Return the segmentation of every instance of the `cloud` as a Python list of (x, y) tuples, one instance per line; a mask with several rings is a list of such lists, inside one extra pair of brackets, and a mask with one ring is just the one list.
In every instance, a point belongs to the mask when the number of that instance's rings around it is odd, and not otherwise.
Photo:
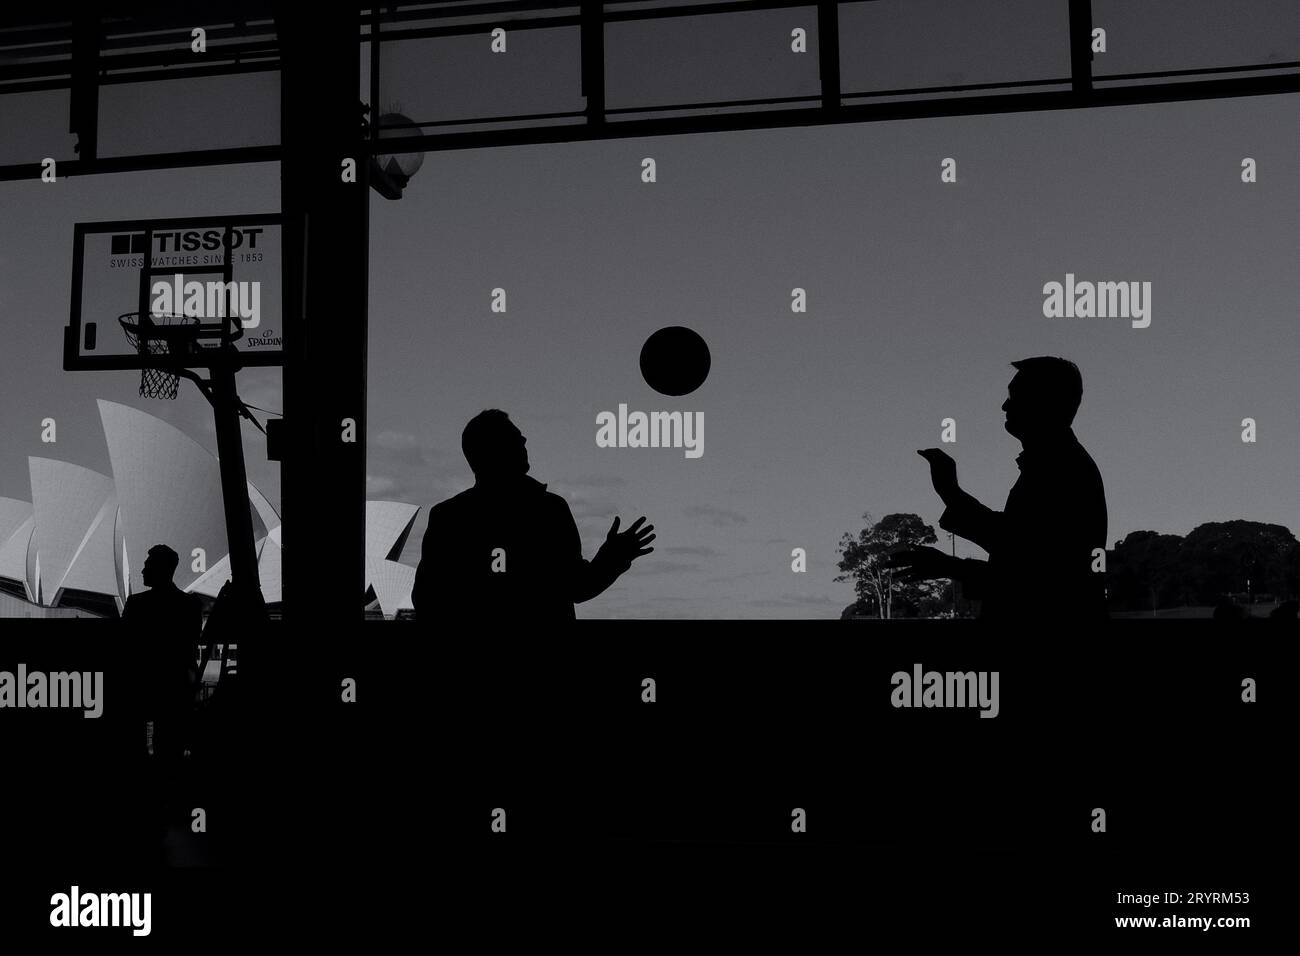
[(716, 527), (734, 527), (747, 522), (747, 517), (737, 512), (705, 505), (687, 506), (682, 512), (689, 518), (707, 521)]
[(715, 584), (736, 582), (747, 578), (769, 576), (775, 573), (781, 573), (785, 568), (760, 568), (727, 575), (715, 576), (707, 578), (704, 583)]
[(718, 616), (716, 610), (708, 606), (705, 599), (663, 595), (657, 595), (621, 604), (616, 599), (604, 604), (599, 598), (592, 602), (578, 606), (578, 618), (614, 620), (621, 619), (704, 619)]
[[(625, 485), (625, 479), (616, 477), (589, 475), (548, 482), (547, 490), (560, 495), (568, 504), (576, 522), (584, 535), (603, 537), (614, 515), (619, 513), (618, 504), (607, 494), (607, 490)], [(631, 519), (625, 517), (624, 530)]]
[(367, 448), (367, 496), (427, 505), (443, 499), (469, 486), (473, 480), (467, 464), (458, 456), (453, 456), (411, 433), (397, 430), (382, 430), (369, 433)]
[(415, 436), (410, 433), (388, 430), (384, 430), (371, 436), (371, 444), (377, 447), (388, 449), (401, 449), (417, 444)]
[(765, 608), (811, 608), (829, 607), (842, 608), (844, 600), (837, 600), (825, 595), (813, 596), (786, 594), (778, 598), (771, 598), (755, 599), (747, 602), (749, 606)]
[(368, 444), (368, 451), (370, 456), (387, 462), (398, 463), (408, 466), (424, 466), (444, 462), (446, 454), (443, 450), (421, 440), (413, 434), (399, 431), (386, 430), (370, 436)]
[(637, 561), (633, 566), (633, 572), (642, 575), (663, 574), (698, 570), (698, 565), (692, 563), (661, 560), (654, 560), (648, 561), (643, 558)]
[(563, 491), (557, 491), (567, 502), (576, 521), (580, 523), (589, 520), (601, 519), (605, 522), (606, 528), (618, 510), (616, 504), (610, 499), (603, 497), (590, 497), (578, 493)]
[(586, 475), (582, 476), (558, 479), (553, 484), (561, 486), (572, 486), (590, 488), (613, 488), (627, 486), (626, 479), (615, 476)]
[(679, 556), (706, 557), (704, 558), (722, 556), (722, 553), (713, 548), (706, 546), (678, 546), (663, 549), (664, 553)]
[(367, 497), (406, 502), (428, 506), (453, 496), (469, 487), (473, 482), (467, 479), (431, 477), (408, 481), (398, 477), (375, 474), (367, 474)]

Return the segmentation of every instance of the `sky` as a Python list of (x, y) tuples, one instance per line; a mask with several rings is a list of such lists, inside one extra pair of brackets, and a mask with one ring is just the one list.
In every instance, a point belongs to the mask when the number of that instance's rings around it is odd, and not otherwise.
[[(471, 484), (458, 444), (465, 421), (487, 406), (507, 410), (528, 436), (533, 475), (569, 500), (590, 558), (614, 515), (656, 524), (656, 549), (602, 596), (579, 607), (580, 617), (836, 617), (854, 599), (851, 584), (833, 582), (839, 536), (862, 529), (864, 513), (914, 512), (936, 527), (941, 508), (916, 449), (938, 445), (942, 419), (957, 419), (954, 455), (963, 487), (998, 508), (1015, 478), (1018, 444), (1002, 430), (1001, 405), (1015, 358), (1058, 353), (1080, 365), (1086, 390), (1075, 428), (1106, 480), (1111, 543), (1140, 528), (1182, 534), (1201, 522), (1243, 518), (1300, 527), (1300, 438), (1295, 397), (1300, 344), (1295, 96), (430, 153), (400, 202), (371, 197), (368, 495), (422, 506), (403, 559), (415, 563), (428, 506)], [(124, 401), (171, 421), (210, 449), (216, 448), (207, 404), (188, 386), (173, 404), (139, 398), (136, 373), (61, 371), (61, 329), (67, 319), (72, 223), (99, 219), (265, 212), (279, 208), (278, 165), (260, 165), (0, 184), (0, 316), (8, 333), (0, 362), (0, 495), (29, 499), (27, 456), (59, 457), (108, 473), (108, 459), (93, 399)], [(1064, 76), (1064, 4), (914, 2), (925, 23), (916, 27), (895, 0), (845, 6), (842, 34), (846, 91)], [(815, 60), (787, 54), (790, 13), (741, 17), (719, 35), (667, 20), (645, 33), (610, 27), (610, 106), (816, 92)], [(489, 61), (481, 37), (394, 44), (382, 99), (418, 119), (581, 107), (564, 31), (545, 31), (560, 49), (513, 34), (514, 59)], [(1094, 0), (1111, 45), (1097, 73), (1300, 59), (1300, 8), (1272, 0), (1131, 4)], [(1082, 280), (1152, 282), (1152, 325), (1134, 330), (1125, 319), (1045, 319), (1042, 286), (1070, 273)], [(691, 460), (675, 449), (598, 449), (595, 415), (627, 407), (704, 413), (705, 455)], [(698, 392), (674, 399), (652, 392), (637, 370), (641, 342), (663, 325), (689, 325), (710, 344), (713, 371)], [(209, 145), (256, 142), (275, 126), (274, 92), (244, 77), (249, 100), (182, 121), (183, 139)], [(7, 163), (66, 144), (58, 111), (35, 96), (20, 115), (0, 99), (0, 154)], [(172, 99), (116, 97), (114, 152), (176, 140), (176, 126), (152, 123)], [(279, 506), (279, 476), (257, 432), (244, 425), (249, 479)], [(248, 402), (279, 411), (278, 371), (245, 370), (238, 386)], [(40, 442), (40, 420), (60, 422), (56, 448)], [(1240, 160), (1258, 160), (1259, 182), (1241, 183)], [(1258, 420), (1258, 443), (1240, 442), (1242, 418)], [(807, 289), (808, 313), (790, 312), (792, 288)], [(507, 289), (508, 313), (490, 312), (490, 292)], [(940, 183), (940, 161), (957, 160), (957, 183)], [(807, 549), (808, 573), (790, 572), (794, 547)], [(656, 159), (658, 182), (640, 182), (642, 158)], [(958, 540), (958, 555), (983, 554)]]
[[(958, 442), (950, 446), (964, 488), (998, 508), (1016, 477), (1017, 443), (1002, 430), (1001, 406), (1016, 358), (1060, 354), (1080, 365), (1086, 389), (1075, 429), (1106, 479), (1111, 543), (1138, 529), (1183, 534), (1201, 522), (1242, 518), (1300, 527), (1300, 453), (1295, 412), (1300, 274), (1294, 267), (1300, 145), (1294, 98), (1275, 97), (1162, 105), (430, 153), (401, 201), (372, 203), (369, 494), (430, 505), (473, 481), (458, 448), (464, 422), (486, 406), (506, 409), (527, 435), (533, 475), (569, 499), (590, 557), (612, 518), (645, 515), (657, 526), (656, 549), (604, 595), (578, 608), (581, 617), (836, 617), (853, 599), (851, 584), (833, 582), (840, 534), (863, 528), (862, 513), (914, 512), (935, 527), (942, 509), (915, 449), (938, 445), (942, 419), (956, 418)], [(934, 15), (896, 44), (882, 41), (880, 31), (904, 27), (900, 4), (873, 3), (846, 10), (845, 90), (1064, 76), (1063, 13), (1047, 4), (976, 4), (988, 17), (957, 17), (952, 4), (923, 3)], [(1230, 16), (1227, 5), (1151, 3), (1145, 23), (1119, 4), (1097, 3), (1115, 51), (1095, 67), (1097, 74), (1296, 59), (1295, 7), (1254, 4), (1273, 24)], [(610, 105), (807, 92), (808, 61), (763, 60), (748, 86), (737, 78), (742, 62), (708, 60), (729, 47), (661, 24), (638, 45), (609, 36), (634, 52), (611, 68)], [(475, 37), (399, 44), (383, 95), (416, 119), (501, 113), (503, 80)], [(595, 416), (622, 403), (632, 409), (704, 412), (705, 455), (690, 461), (677, 449), (598, 449)], [(1082, 280), (1152, 282), (1152, 326), (1137, 330), (1125, 319), (1045, 319), (1042, 286), (1070, 273)], [(698, 330), (712, 349), (713, 371), (698, 392), (677, 399), (655, 394), (638, 376), (639, 345), (657, 328), (677, 323)], [(562, 77), (526, 86), (532, 109), (573, 108)], [(547, 75), (551, 60), (519, 39), (510, 84)], [(749, 38), (785, 35), (782, 14), (767, 14)], [(1248, 155), (1259, 162), (1259, 183), (1242, 184), (1239, 163)], [(790, 313), (792, 288), (807, 289), (808, 314)], [(507, 289), (507, 314), (489, 311), (490, 289)], [(940, 183), (940, 160), (957, 159), (958, 183)], [(1241, 443), (1242, 418), (1258, 420), (1259, 442)], [(808, 573), (791, 572), (792, 548), (807, 549)], [(403, 558), (418, 560), (423, 510)], [(658, 182), (640, 182), (642, 158), (656, 159)], [(958, 540), (958, 555), (983, 556), (978, 548)], [(1014, 67), (990, 67), (989, 48)], [(940, 54), (914, 56), (922, 39)]]

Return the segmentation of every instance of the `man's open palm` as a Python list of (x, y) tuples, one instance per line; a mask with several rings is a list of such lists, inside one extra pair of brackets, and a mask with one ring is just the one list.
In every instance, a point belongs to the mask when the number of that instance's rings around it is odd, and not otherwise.
[(897, 552), (888, 556), (885, 565), (895, 571), (896, 581), (909, 582), (955, 577), (958, 561), (936, 548), (918, 547)]
[(620, 566), (630, 566), (635, 559), (653, 551), (649, 544), (656, 537), (653, 533), (654, 525), (643, 525), (647, 518), (642, 515), (625, 531), (619, 534), (620, 519), (616, 516), (600, 550)]

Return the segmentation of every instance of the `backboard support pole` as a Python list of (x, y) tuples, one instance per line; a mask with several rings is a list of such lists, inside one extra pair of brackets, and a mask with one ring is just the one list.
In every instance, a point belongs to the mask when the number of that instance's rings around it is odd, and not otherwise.
[(260, 604), (262, 599), (240, 426), (240, 401), (236, 393), (234, 368), (227, 364), (212, 367), (209, 380), (210, 392), (208, 396), (213, 410), (229, 551), (231, 579), (236, 588), (250, 594), (255, 591)]

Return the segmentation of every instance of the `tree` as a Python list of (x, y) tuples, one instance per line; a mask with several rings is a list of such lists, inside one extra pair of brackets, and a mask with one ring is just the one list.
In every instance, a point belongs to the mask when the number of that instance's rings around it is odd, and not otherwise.
[(1149, 531), (1133, 532), (1117, 544), (1107, 557), (1107, 583), (1110, 607), (1115, 610), (1153, 610), (1183, 605), (1217, 605), (1234, 592), (1270, 593), (1279, 601), (1300, 595), (1300, 541), (1284, 526), (1239, 520), (1200, 524), (1186, 536), (1164, 535)]
[(1118, 610), (1155, 610), (1159, 608), (1192, 603), (1182, 580), (1182, 537), (1160, 534), (1153, 531), (1134, 531), (1119, 541), (1107, 556), (1107, 583), (1109, 607)]
[(1190, 566), (1188, 575), (1205, 604), (1217, 601), (1222, 595), (1249, 590), (1256, 592), (1267, 591), (1283, 597), (1291, 596), (1295, 581), (1288, 579), (1287, 558), (1297, 543), (1295, 536), (1284, 526), (1242, 520), (1209, 522), (1196, 527), (1183, 540), (1182, 551), (1187, 556)]
[(838, 582), (853, 580), (858, 599), (858, 609), (864, 613), (875, 613), (881, 620), (897, 616), (917, 616), (933, 609), (946, 588), (934, 582), (901, 583), (894, 580), (892, 571), (885, 566), (885, 557), (901, 549), (935, 544), (937, 540), (933, 529), (913, 513), (888, 514), (873, 524), (871, 514), (864, 514), (865, 528), (856, 536), (846, 531), (839, 544), (840, 559), (837, 565), (841, 573), (834, 579)]

